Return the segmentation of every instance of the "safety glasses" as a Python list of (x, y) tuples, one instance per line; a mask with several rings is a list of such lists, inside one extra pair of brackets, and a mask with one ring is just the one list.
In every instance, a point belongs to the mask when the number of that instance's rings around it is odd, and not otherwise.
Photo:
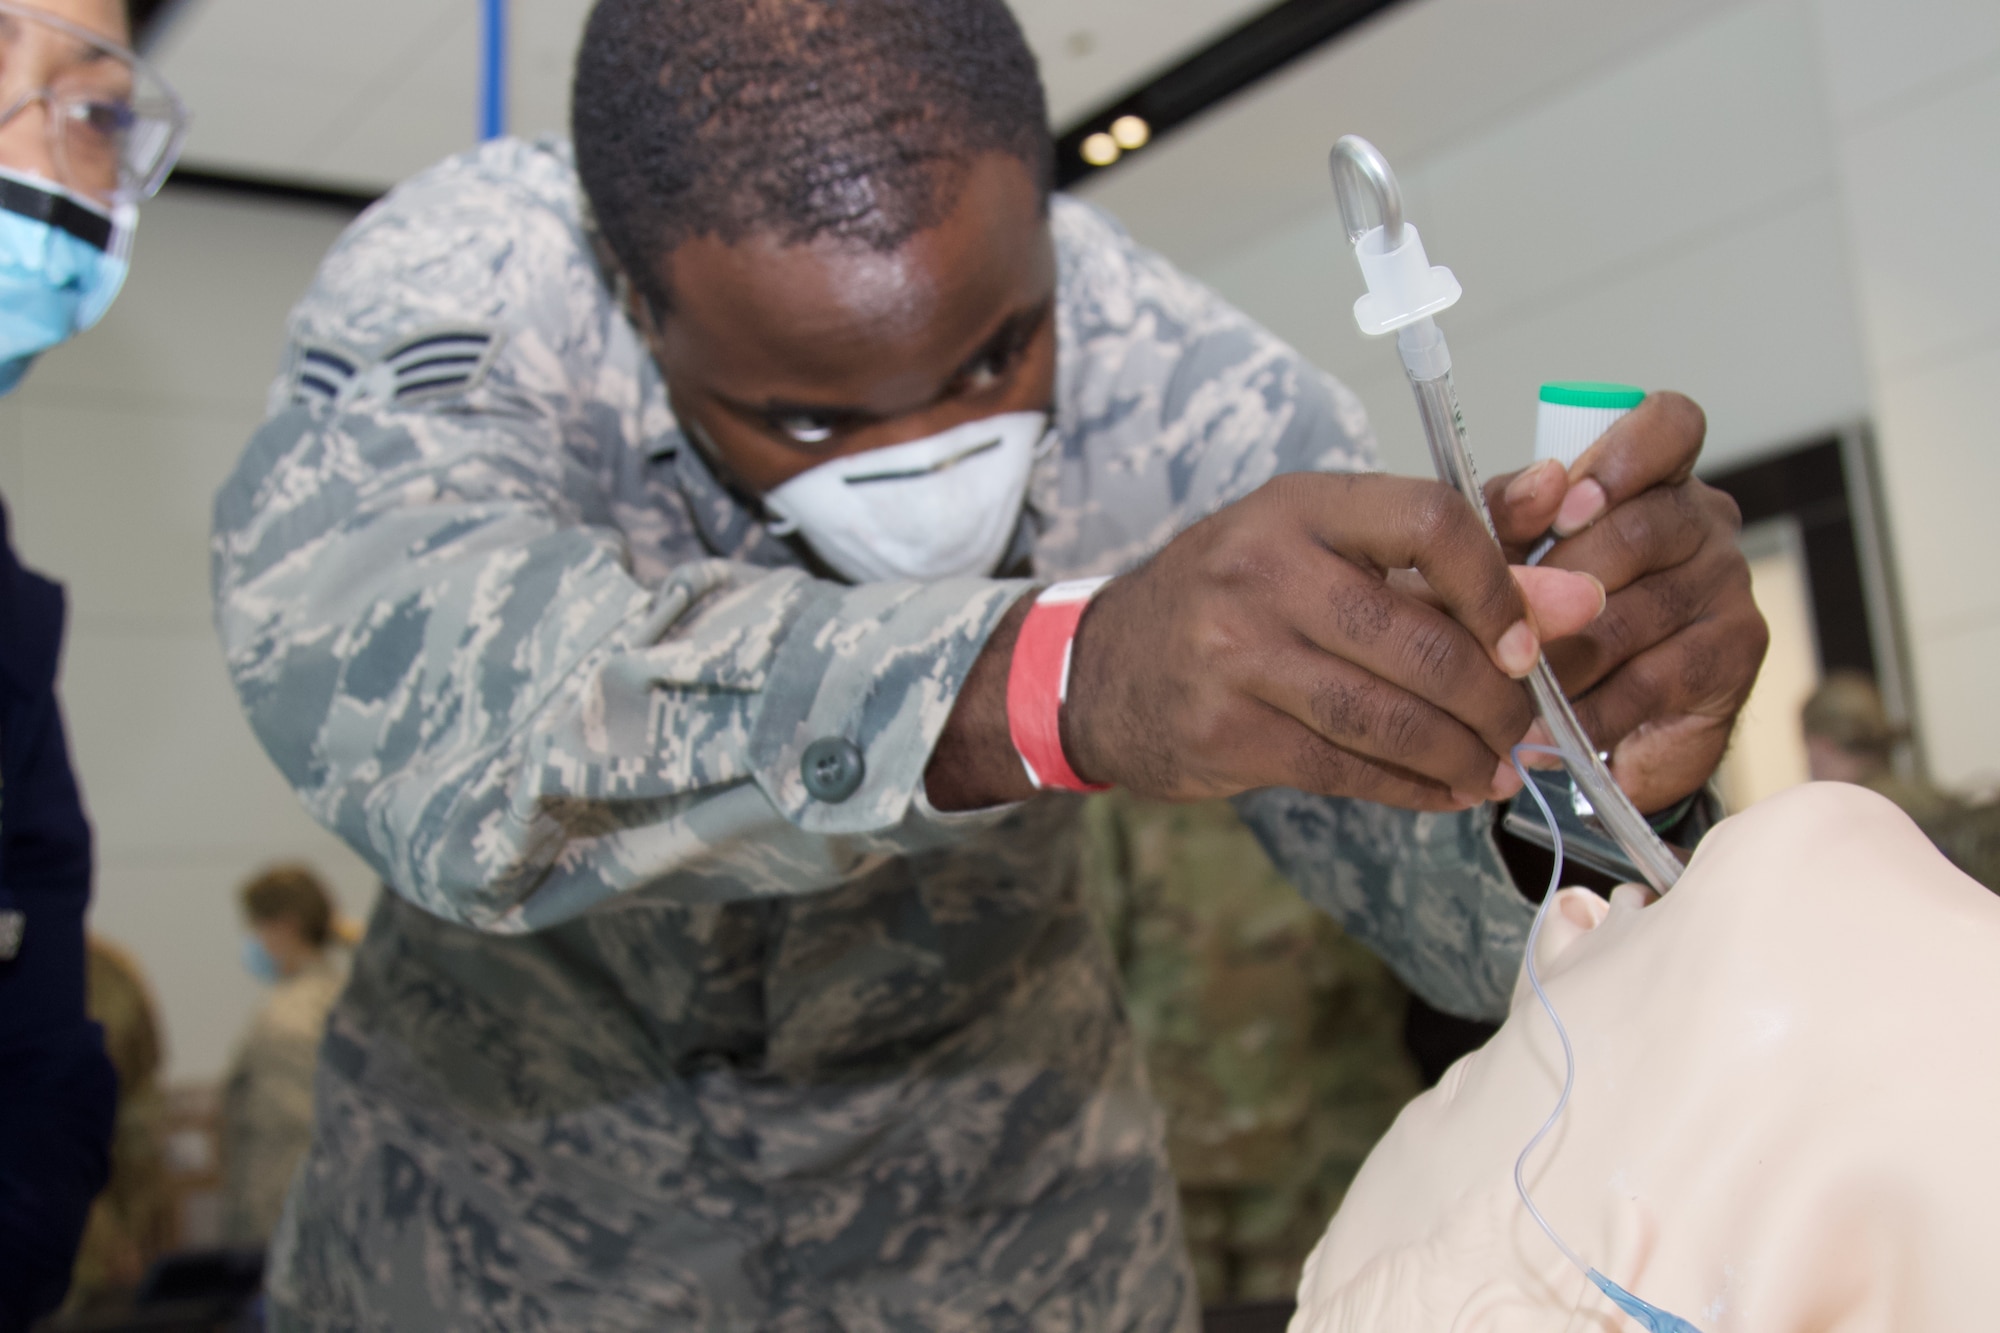
[(10, 0), (0, 0), (0, 129), (38, 104), (45, 108), (49, 155), (59, 184), (72, 192), (110, 204), (134, 202), (154, 194), (170, 171), (186, 137), (186, 107), (164, 79), (131, 50), (57, 16)]

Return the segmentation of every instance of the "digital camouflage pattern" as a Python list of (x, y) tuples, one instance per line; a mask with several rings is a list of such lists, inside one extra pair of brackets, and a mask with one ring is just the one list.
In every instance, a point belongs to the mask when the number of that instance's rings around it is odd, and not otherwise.
[[(307, 806), (390, 883), (332, 1018), (318, 1076), (316, 1140), (277, 1236), (270, 1284), (278, 1327), (1191, 1330), (1196, 1316), (1159, 1126), (1076, 875), (1078, 801), (1056, 795), (993, 811), (941, 816), (922, 798), (921, 773), (967, 671), (1000, 613), (1035, 581), (1119, 571), (1280, 471), (1372, 466), (1365, 416), (1350, 393), (1080, 202), (1052, 203), (1060, 263), (1056, 435), (1036, 465), (1009, 570), (1022, 578), (851, 587), (825, 581), (712, 476), (675, 426), (660, 379), (595, 261), (566, 144), (499, 141), (417, 177), (363, 216), (335, 248), (291, 320), (289, 358), (261, 428), (216, 502), (214, 585), (226, 661), (256, 733)], [(1488, 1014), (1503, 1007), (1530, 914), (1500, 867), (1484, 812), (1443, 820), (1277, 792), (1242, 806), (1282, 866), (1437, 1003)], [(799, 772), (805, 746), (830, 736), (858, 746), (866, 780), (842, 803), (811, 800)]]
[(1204, 1305), (1291, 1298), (1307, 1256), (1364, 1158), (1421, 1084), (1402, 1037), (1408, 994), (1377, 956), (1346, 936), (1328, 915), (1309, 906), (1274, 867), (1227, 802), (1166, 805), (1115, 792), (1092, 798), (1085, 815), (1085, 884), (1123, 979), (1127, 1008), (1154, 1094), (1164, 1110), (1169, 1159), (1180, 1187), (1183, 1221)]

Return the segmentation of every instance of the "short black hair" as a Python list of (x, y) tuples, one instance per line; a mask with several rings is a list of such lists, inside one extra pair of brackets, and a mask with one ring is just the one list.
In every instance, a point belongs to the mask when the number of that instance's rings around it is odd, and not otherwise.
[(683, 241), (708, 234), (732, 245), (755, 233), (768, 233), (791, 245), (835, 235), (889, 251), (947, 216), (967, 163), (986, 152), (1010, 153), (1029, 167), (1045, 199), (1054, 167), (1045, 98), (1034, 56), (1004, 0), (598, 0), (578, 50), (571, 121), (579, 176), (602, 237), (641, 295), (660, 310), (668, 303), (659, 261)]

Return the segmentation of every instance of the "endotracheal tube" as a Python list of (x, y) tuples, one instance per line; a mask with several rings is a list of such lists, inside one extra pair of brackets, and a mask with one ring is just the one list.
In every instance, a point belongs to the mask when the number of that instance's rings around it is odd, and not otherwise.
[[(1379, 150), (1351, 134), (1337, 142), (1330, 163), (1344, 225), (1369, 289), (1355, 304), (1355, 318), (1364, 335), (1394, 334), (1416, 400), (1437, 476), (1463, 494), (1498, 541), (1468, 448), (1452, 376), (1451, 354), (1433, 316), (1457, 302), (1463, 290), (1448, 268), (1430, 265), (1417, 229), (1404, 219), (1400, 186)], [(1527, 680), (1536, 710), (1591, 811), (1655, 891), (1665, 893), (1678, 878), (1682, 865), (1618, 785), (1582, 727), (1544, 657)]]
[(1526, 1183), (1527, 1160), (1561, 1119), (1573, 1090), (1576, 1066), (1573, 1047), (1566, 1029), (1541, 982), (1536, 961), (1536, 951), (1542, 927), (1558, 896), (1563, 868), (1563, 848), (1560, 828), (1538, 786), (1530, 780), (1521, 755), (1531, 753), (1562, 757), (1562, 751), (1552, 747), (1523, 745), (1515, 746), (1511, 756), (1527, 792), (1539, 806), (1553, 837), (1553, 868), (1546, 893), (1536, 913), (1527, 944), (1524, 968), (1534, 994), (1547, 1014), (1560, 1040), (1565, 1067), (1561, 1092), (1552, 1112), (1518, 1155), (1512, 1175), (1517, 1192), (1531, 1217), (1571, 1264), (1648, 1333), (1701, 1333), (1693, 1323), (1646, 1303), (1586, 1263), (1559, 1234), (1535, 1204)]

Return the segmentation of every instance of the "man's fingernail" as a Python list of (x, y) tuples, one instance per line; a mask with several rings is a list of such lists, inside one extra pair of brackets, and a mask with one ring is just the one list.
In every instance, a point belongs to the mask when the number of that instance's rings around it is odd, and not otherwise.
[(1511, 760), (1501, 760), (1497, 766), (1492, 788), (1492, 800), (1508, 800), (1522, 789), (1522, 782), (1519, 774)]
[(1521, 472), (1506, 487), (1504, 497), (1509, 505), (1517, 506), (1527, 504), (1537, 497), (1551, 478), (1552, 471), (1561, 467), (1554, 459), (1546, 459)]
[(1496, 652), (1500, 665), (1511, 676), (1517, 678), (1525, 676), (1532, 670), (1539, 656), (1539, 645), (1536, 634), (1525, 619), (1514, 623), (1497, 643)]
[(1594, 585), (1597, 593), (1597, 616), (1602, 614), (1608, 602), (1608, 592), (1600, 579), (1586, 571), (1575, 571), (1580, 573)]
[(1570, 489), (1563, 501), (1553, 526), (1558, 535), (1566, 537), (1587, 527), (1603, 513), (1606, 502), (1606, 495), (1602, 487), (1596, 480), (1587, 478)]

